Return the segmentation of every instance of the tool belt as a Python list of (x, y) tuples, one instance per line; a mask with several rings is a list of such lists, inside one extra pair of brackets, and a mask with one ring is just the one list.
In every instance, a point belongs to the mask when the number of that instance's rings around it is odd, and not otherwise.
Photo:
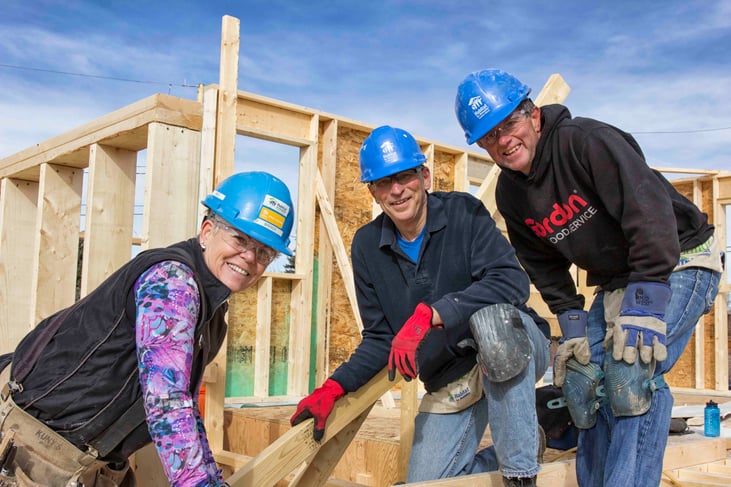
[[(3, 394), (0, 403), (0, 434), (4, 437), (11, 434), (14, 446), (17, 448), (13, 465), (18, 487), (135, 487), (134, 476), (126, 462), (117, 469), (110, 465), (106, 461), (98, 460), (94, 454), (82, 451), (46, 425), (24, 411), (15, 404), (9, 394)], [(6, 384), (9, 380), (10, 366), (6, 366), (4, 371), (0, 371), (0, 385)]]

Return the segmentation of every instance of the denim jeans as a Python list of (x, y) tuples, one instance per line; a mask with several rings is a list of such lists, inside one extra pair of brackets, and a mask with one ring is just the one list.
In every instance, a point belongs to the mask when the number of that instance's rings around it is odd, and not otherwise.
[[(607, 402), (597, 411), (597, 423), (592, 429), (580, 430), (576, 463), (577, 480), (581, 487), (619, 486), (624, 487), (656, 487), (660, 485), (663, 461), (671, 417), (673, 401), (669, 388), (665, 386), (653, 392), (650, 409), (644, 415), (629, 417), (614, 417)], [(710, 310), (718, 290), (720, 274), (706, 269), (690, 268), (674, 272), (668, 280), (673, 293), (665, 315), (667, 326), (666, 344), (667, 360), (657, 363), (655, 377), (668, 372), (681, 356), (693, 332), (698, 319)], [(588, 335), (591, 348), (591, 361), (601, 366), (604, 359), (603, 343), (606, 327), (604, 318), (603, 293), (599, 292), (595, 298), (589, 313)]]
[[(532, 353), (527, 367), (513, 379), (499, 383), (490, 382), (483, 375), (484, 393), (482, 399), (466, 409), (456, 413), (442, 414), (419, 412), (415, 419), (415, 429), (408, 470), (408, 483), (492, 471), (501, 469), (503, 475), (514, 477), (528, 477), (536, 475), (539, 469), (537, 458), (538, 440), (535, 401), (535, 382), (545, 374), (550, 356), (550, 343), (528, 315), (520, 313), (531, 343)], [(493, 445), (476, 453), (489, 421)]]

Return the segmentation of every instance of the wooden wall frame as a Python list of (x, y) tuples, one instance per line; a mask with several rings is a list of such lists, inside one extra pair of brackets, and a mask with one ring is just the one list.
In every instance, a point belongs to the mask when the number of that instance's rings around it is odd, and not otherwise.
[[(247, 402), (295, 401), (310, 391), (313, 381), (318, 386), (357, 343), (362, 326), (356, 303), (348, 249), (355, 229), (373, 217), (373, 203), (357, 177), (357, 150), (373, 126), (340, 116), (241, 91), (237, 89), (239, 19), (223, 17), (219, 85), (202, 86), (195, 101), (157, 94), (0, 160), (0, 353), (11, 351), (22, 336), (42, 318), (72, 301), (70, 275), (75, 275), (79, 238), (84, 240), (80, 290), (85, 294), (129, 259), (133, 241), (143, 248), (162, 246), (195, 235), (201, 222), (200, 199), (233, 170), (236, 135), (244, 135), (295, 147), (299, 149), (296, 254), (294, 274), (266, 273), (253, 291), (256, 297), (252, 311), (256, 326), (256, 358), (253, 396)], [(300, 466), (295, 476), (302, 485), (321, 485), (376, 400), (387, 400), (393, 386), (380, 374), (371, 385), (339, 402), (322, 444), (308, 441), (310, 421), (302, 424), (256, 459), (250, 460), (224, 449), (223, 414), (225, 404), (226, 346), (206, 371), (206, 430), (217, 461), (237, 472), (230, 478), (231, 485), (273, 485)], [(477, 185), (476, 193), (504, 229), (504, 223), (495, 208), (494, 188), (499, 170), (485, 153), (455, 147), (416, 136), (427, 157), (436, 189), (467, 191)], [(690, 376), (669, 378), (675, 386), (722, 391), (728, 390), (728, 346), (726, 296), (730, 290), (724, 277), (714, 311), (700, 322), (692, 345), (686, 352)], [(681, 170), (698, 177), (672, 182), (713, 218), (723, 249), (726, 245), (725, 210), (731, 203), (731, 176), (727, 171)], [(290, 320), (287, 393), (283, 396), (272, 396), (269, 391), (269, 348), (275, 284), (285, 281), (291, 290), (287, 307)], [(416, 407), (417, 383), (402, 387), (402, 449), (400, 460), (403, 474)], [(137, 159), (143, 150), (147, 151), (142, 237), (132, 235)], [(571, 90), (559, 74), (551, 76), (536, 99), (538, 105), (563, 101)], [(86, 217), (83, 233), (79, 222), (83, 171), (87, 173)], [(550, 320), (557, 334), (555, 322), (534, 288), (530, 304)], [(314, 369), (310, 371), (310, 344), (314, 339)]]

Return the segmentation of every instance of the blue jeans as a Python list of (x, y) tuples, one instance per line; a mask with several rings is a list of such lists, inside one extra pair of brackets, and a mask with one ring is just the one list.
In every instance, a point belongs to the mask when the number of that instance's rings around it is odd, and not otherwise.
[[(443, 414), (419, 412), (415, 419), (415, 429), (409, 464), (407, 483), (446, 478), (501, 469), (504, 476), (519, 477), (530, 477), (536, 475), (539, 469), (537, 458), (538, 440), (535, 401), (535, 382), (545, 374), (550, 356), (550, 343), (528, 315), (520, 313), (531, 343), (532, 353), (528, 366), (514, 378), (501, 383), (491, 382), (483, 377), (485, 393), (480, 401), (457, 413)], [(491, 428), (491, 434), (494, 445), (476, 453), (489, 421)]]
[[(580, 430), (576, 463), (577, 480), (581, 487), (656, 487), (660, 485), (663, 461), (671, 417), (673, 401), (669, 388), (665, 386), (653, 392), (650, 409), (644, 415), (629, 417), (614, 417), (607, 402), (597, 411), (597, 423), (592, 429)], [(667, 327), (667, 359), (656, 365), (655, 378), (669, 371), (680, 357), (688, 342), (700, 317), (709, 311), (717, 294), (720, 274), (706, 269), (691, 268), (672, 272), (669, 282), (673, 292), (665, 316)], [(596, 296), (589, 313), (588, 334), (591, 350), (591, 361), (602, 366), (604, 358), (603, 342), (606, 330), (603, 301), (604, 294), (600, 292)]]

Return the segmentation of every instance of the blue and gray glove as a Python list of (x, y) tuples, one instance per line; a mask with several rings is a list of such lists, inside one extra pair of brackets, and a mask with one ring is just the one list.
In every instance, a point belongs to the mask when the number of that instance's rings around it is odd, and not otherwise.
[(665, 360), (667, 356), (666, 344), (666, 328), (665, 315), (672, 293), (670, 286), (664, 283), (640, 281), (629, 283), (625, 291), (622, 301), (619, 316), (615, 325), (614, 329), (608, 329), (606, 343), (610, 338), (613, 346), (612, 355), (614, 360), (634, 364), (637, 358), (638, 352), (643, 363), (650, 364), (652, 360), (661, 361)]
[(558, 315), (558, 320), (562, 333), (562, 338), (554, 356), (553, 379), (555, 387), (562, 387), (565, 379), (567, 361), (573, 357), (581, 364), (586, 366), (589, 362), (591, 357), (589, 344), (587, 336), (588, 312), (581, 310), (569, 310)]

